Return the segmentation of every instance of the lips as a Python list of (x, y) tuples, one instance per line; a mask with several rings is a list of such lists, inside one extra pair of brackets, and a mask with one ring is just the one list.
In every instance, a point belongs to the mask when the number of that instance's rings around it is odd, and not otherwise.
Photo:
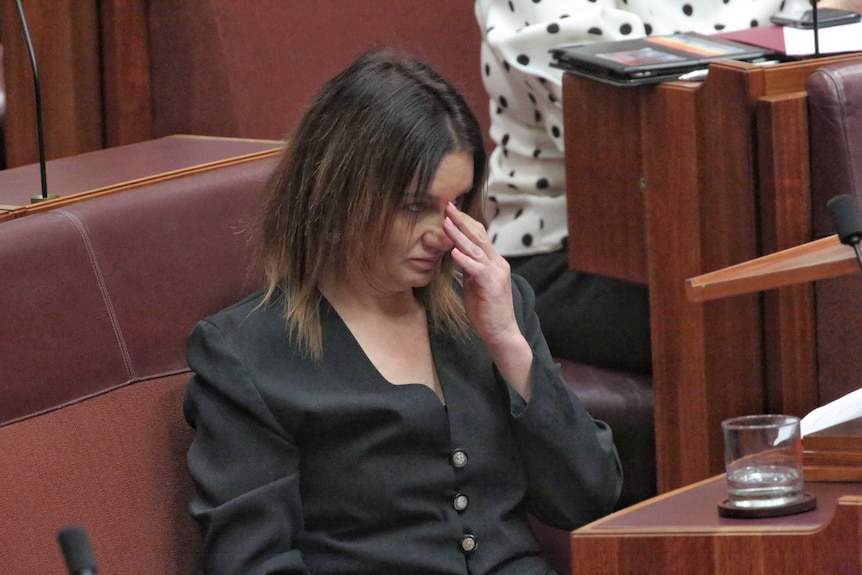
[(440, 258), (412, 258), (410, 261), (417, 267), (423, 270), (431, 270), (436, 269), (440, 261)]

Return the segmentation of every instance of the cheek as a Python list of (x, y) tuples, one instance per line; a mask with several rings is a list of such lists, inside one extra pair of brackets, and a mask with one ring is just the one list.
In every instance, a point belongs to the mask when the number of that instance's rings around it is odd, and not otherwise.
[(428, 215), (420, 215), (417, 219), (399, 218), (393, 226), (385, 242), (389, 250), (402, 251), (411, 247), (420, 241), (423, 235), (435, 227), (442, 229), (442, 222), (439, 217), (430, 214)]
[(381, 247), (385, 253), (394, 256), (403, 252), (415, 243), (418, 234), (419, 226), (412, 226), (407, 222), (396, 221), (387, 235)]

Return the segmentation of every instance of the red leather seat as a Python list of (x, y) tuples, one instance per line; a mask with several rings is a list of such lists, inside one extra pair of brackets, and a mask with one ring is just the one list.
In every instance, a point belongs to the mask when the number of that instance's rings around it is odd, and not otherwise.
[(263, 278), (250, 260), (244, 230), (273, 160), (258, 160), (207, 171), (0, 223), (0, 447), (5, 472), (0, 473), (0, 549), (0, 573), (64, 573), (63, 561), (55, 540), (55, 531), (70, 523), (83, 524), (89, 532), (101, 572), (179, 575), (198, 573), (198, 532), (186, 507), (193, 488), (184, 463), (191, 432), (182, 417), (181, 402), (189, 372), (185, 362), (185, 338), (197, 320), (235, 301), (259, 286)]
[(0, 169), (5, 169), (6, 164), (5, 159), (5, 127), (6, 103), (5, 86), (3, 72), (3, 48), (1, 43), (0, 46)]
[[(826, 206), (829, 199), (840, 194), (852, 194), (858, 206), (862, 206), (862, 60), (853, 60), (822, 67), (811, 74), (806, 83), (809, 113), (811, 196), (813, 220), (813, 239), (829, 236), (836, 232)], [(862, 371), (862, 356), (858, 352), (862, 345), (862, 285), (857, 275), (815, 282), (816, 331), (819, 403), (824, 404), (859, 388), (859, 375)]]

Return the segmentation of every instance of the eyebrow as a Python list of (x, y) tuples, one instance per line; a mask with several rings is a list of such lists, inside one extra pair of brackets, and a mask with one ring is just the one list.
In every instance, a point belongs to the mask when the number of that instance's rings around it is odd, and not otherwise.
[[(428, 199), (432, 198), (436, 200), (440, 200), (440, 198), (427, 191), (424, 193), (420, 193), (413, 191), (415, 192), (409, 192), (403, 195), (401, 199), (406, 200)], [(463, 191), (458, 194), (455, 199), (459, 199), (469, 194), (473, 191), (473, 186), (470, 187)]]

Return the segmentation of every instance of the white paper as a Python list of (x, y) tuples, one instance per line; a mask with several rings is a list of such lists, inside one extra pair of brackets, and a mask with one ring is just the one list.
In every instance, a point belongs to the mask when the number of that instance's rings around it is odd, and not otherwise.
[[(862, 22), (833, 26), (819, 29), (818, 45), (820, 54), (831, 54), (836, 53), (862, 51)], [(784, 26), (784, 32), (785, 54), (790, 55), (809, 55), (815, 53), (814, 36), (814, 31)]]
[(857, 418), (862, 417), (862, 387), (840, 398), (813, 410), (800, 420), (800, 428), (802, 436), (846, 422)]

